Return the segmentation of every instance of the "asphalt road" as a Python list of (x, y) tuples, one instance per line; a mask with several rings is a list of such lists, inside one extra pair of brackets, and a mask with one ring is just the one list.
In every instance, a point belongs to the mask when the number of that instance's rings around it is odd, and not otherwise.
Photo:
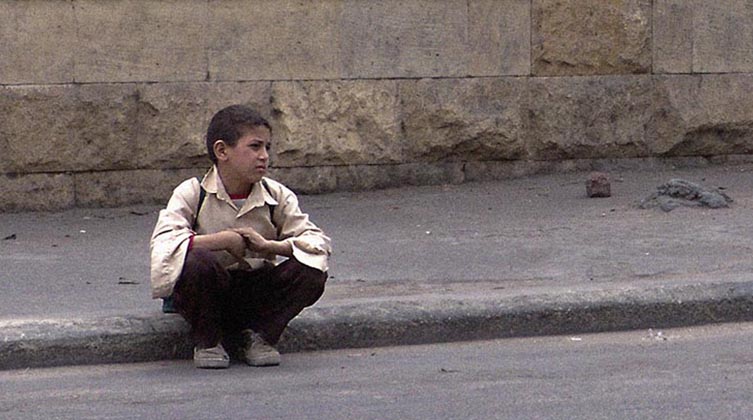
[(248, 418), (253, 419), (500, 419), (508, 418), (578, 419), (748, 419), (753, 409), (753, 324), (727, 324), (683, 329), (515, 339), (480, 342), (287, 354), (279, 368), (251, 368), (237, 363), (223, 371), (206, 371), (193, 368), (189, 360), (142, 364), (75, 367), (0, 372), (0, 419), (194, 419)]

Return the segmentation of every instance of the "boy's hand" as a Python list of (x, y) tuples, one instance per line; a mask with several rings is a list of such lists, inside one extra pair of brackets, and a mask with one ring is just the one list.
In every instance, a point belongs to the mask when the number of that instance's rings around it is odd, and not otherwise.
[(235, 232), (229, 231), (222, 232), (225, 246), (225, 250), (236, 258), (240, 261), (244, 261), (245, 252), (246, 248), (246, 244), (244, 238), (239, 234)]
[(254, 252), (265, 254), (279, 255), (287, 257), (293, 257), (293, 251), (292, 246), (289, 242), (283, 241), (268, 240), (262, 236), (252, 228), (249, 227), (232, 229), (231, 231), (240, 235), (244, 238), (247, 248)]
[(232, 231), (238, 234), (243, 238), (245, 242), (245, 246), (252, 251), (262, 253), (268, 252), (268, 245), (269, 241), (262, 236), (252, 228), (248, 227), (238, 228), (232, 229)]

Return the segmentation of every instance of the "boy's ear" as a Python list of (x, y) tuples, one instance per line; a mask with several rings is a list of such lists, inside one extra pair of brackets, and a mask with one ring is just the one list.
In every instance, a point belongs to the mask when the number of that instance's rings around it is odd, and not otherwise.
[(222, 140), (216, 140), (213, 145), (213, 149), (214, 153), (218, 160), (225, 160), (227, 157), (227, 144)]

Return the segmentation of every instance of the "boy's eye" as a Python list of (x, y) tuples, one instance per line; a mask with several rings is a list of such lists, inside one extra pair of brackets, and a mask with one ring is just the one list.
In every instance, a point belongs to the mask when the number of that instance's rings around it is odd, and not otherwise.
[(258, 151), (264, 148), (268, 151), (270, 150), (271, 146), (271, 144), (266, 142), (256, 142), (248, 144), (248, 147), (255, 151)]

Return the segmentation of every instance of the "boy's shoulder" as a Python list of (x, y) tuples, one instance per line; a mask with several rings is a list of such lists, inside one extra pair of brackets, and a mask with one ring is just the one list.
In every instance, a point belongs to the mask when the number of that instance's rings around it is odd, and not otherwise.
[(190, 194), (194, 194), (198, 191), (201, 186), (201, 177), (193, 177), (183, 180), (175, 189), (175, 193), (179, 193), (183, 195)]
[(183, 207), (194, 207), (194, 205), (199, 199), (202, 190), (200, 180), (195, 177), (186, 179), (174, 188), (169, 205)]
[(293, 191), (286, 186), (280, 182), (268, 177), (263, 177), (261, 181), (263, 187), (267, 189), (269, 193), (273, 195), (276, 199), (283, 196), (291, 195), (295, 195)]

